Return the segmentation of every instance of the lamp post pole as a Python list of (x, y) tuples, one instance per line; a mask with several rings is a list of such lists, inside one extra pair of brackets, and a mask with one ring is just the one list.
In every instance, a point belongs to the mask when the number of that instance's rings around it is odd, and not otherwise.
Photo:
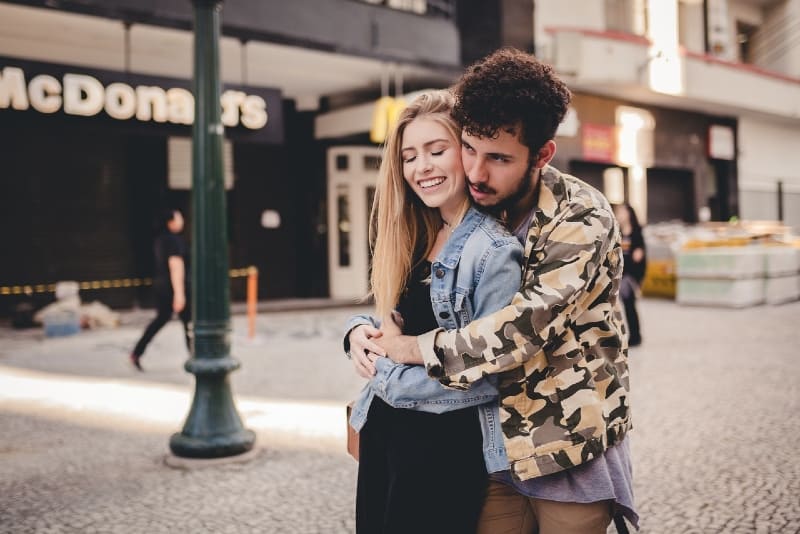
[(221, 121), (219, 62), (220, 14), (222, 0), (192, 0), (194, 7), (195, 32), (194, 45), (194, 78), (195, 118), (193, 127), (192, 160), (192, 296), (193, 338), (192, 356), (185, 364), (185, 369), (196, 376), (196, 387), (190, 412), (181, 432), (173, 434), (169, 443), (171, 451), (177, 456), (193, 458), (216, 458), (236, 455), (251, 450), (255, 440), (254, 432), (244, 428), (234, 403), (228, 375), (239, 367), (239, 362), (230, 355), (230, 318), (228, 264), (227, 224), (222, 157), (223, 127)]

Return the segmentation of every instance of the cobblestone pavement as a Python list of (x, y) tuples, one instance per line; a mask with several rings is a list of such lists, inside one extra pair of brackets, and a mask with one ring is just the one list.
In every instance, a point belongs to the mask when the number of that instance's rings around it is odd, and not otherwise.
[[(344, 405), (362, 385), (340, 353), (340, 329), (346, 316), (360, 308), (260, 314), (254, 340), (246, 337), (246, 317), (233, 317), (233, 354), (243, 366), (230, 376), (245, 425), (258, 432), (256, 451), (236, 461), (201, 466), (168, 462), (168, 436), (181, 428), (190, 401), (193, 378), (181, 369), (186, 357), (179, 322), (173, 321), (157, 336), (143, 359), (146, 373), (132, 371), (125, 357), (151, 315), (148, 311), (126, 313), (121, 328), (89, 331), (67, 338), (44, 338), (40, 331), (0, 331), (0, 533), (179, 532), (352, 533), (356, 465), (344, 452)], [(642, 533), (800, 533), (800, 464), (794, 455), (800, 430), (795, 418), (800, 409), (800, 372), (797, 365), (799, 303), (734, 310), (681, 307), (669, 301), (645, 300), (640, 303), (645, 343), (631, 351), (632, 402), (635, 428), (630, 437), (634, 458), (635, 488)]]

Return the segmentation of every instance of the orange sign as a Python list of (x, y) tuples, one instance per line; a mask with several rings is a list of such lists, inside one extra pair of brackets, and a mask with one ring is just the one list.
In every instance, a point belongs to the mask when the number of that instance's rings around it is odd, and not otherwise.
[(615, 126), (600, 125), (584, 123), (582, 126), (582, 152), (584, 160), (603, 162), (614, 162), (616, 150), (615, 137)]

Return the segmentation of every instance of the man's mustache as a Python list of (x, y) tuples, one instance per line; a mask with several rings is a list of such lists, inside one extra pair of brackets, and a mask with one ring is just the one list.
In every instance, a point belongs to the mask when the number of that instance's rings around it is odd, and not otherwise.
[(467, 179), (468, 185), (481, 193), (490, 194), (495, 192), (493, 189), (482, 183), (473, 183)]

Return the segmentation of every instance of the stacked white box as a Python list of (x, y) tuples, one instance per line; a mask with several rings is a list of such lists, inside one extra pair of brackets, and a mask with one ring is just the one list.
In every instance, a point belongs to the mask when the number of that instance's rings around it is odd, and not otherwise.
[(766, 302), (772, 304), (780, 304), (800, 299), (800, 253), (800, 249), (790, 247), (775, 246), (766, 248), (766, 275), (765, 292)]
[(786, 276), (767, 278), (765, 285), (765, 294), (766, 302), (770, 304), (779, 304), (794, 301), (800, 299), (800, 275)]
[(766, 277), (792, 276), (800, 273), (800, 249), (783, 246), (764, 246), (766, 263)]
[(765, 273), (765, 247), (753, 246), (751, 247), (722, 247), (690, 249), (679, 252), (677, 259), (677, 274), (678, 278), (727, 279), (734, 279), (763, 277)]
[(677, 276), (676, 301), (681, 304), (703, 305), (733, 307), (744, 307), (763, 303), (766, 299), (765, 286), (765, 252), (763, 247), (754, 246), (750, 247), (717, 247), (685, 250), (678, 253), (676, 262)]
[(765, 286), (764, 279), (759, 277), (747, 279), (678, 278), (677, 282), (676, 301), (680, 304), (718, 306), (731, 307), (745, 307), (765, 303)]
[(800, 299), (800, 249), (782, 246), (751, 245), (739, 247), (715, 247), (682, 251), (677, 256), (676, 267), (678, 279), (676, 293), (676, 301), (683, 304), (712, 305), (742, 307), (764, 303), (777, 304)]

